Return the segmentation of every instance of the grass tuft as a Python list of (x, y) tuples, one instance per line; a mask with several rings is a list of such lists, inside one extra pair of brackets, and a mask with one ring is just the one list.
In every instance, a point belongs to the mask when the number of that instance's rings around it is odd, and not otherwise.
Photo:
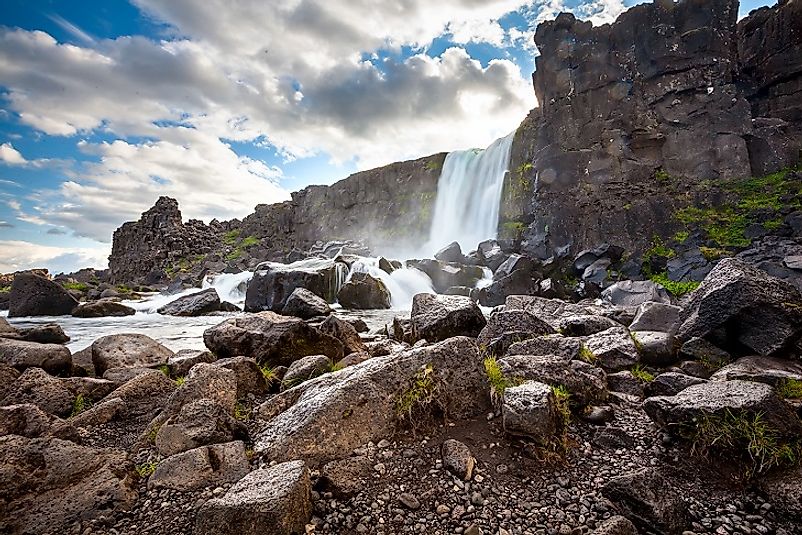
[(237, 401), (234, 408), (234, 418), (240, 421), (247, 421), (251, 419), (252, 414), (252, 410), (241, 403)]
[(159, 463), (155, 461), (151, 461), (136, 466), (135, 470), (138, 476), (143, 479), (148, 477), (154, 473)]
[(269, 385), (278, 380), (275, 371), (269, 365), (265, 363), (266, 364), (260, 364), (259, 368), (263, 376), (268, 384)]
[(802, 399), (802, 380), (788, 378), (781, 381), (777, 386), (777, 392), (779, 396), (785, 399)]
[(598, 362), (599, 358), (593, 351), (584, 344), (581, 344), (579, 352), (579, 358), (583, 361), (590, 364), (594, 365)]
[(555, 386), (552, 386), (552, 390), (555, 396), (557, 409), (561, 416), (562, 420), (563, 429), (567, 429), (571, 421), (570, 400), (571, 395), (568, 389), (563, 385), (559, 385)]
[(670, 293), (676, 297), (681, 297), (694, 291), (699, 287), (701, 283), (696, 281), (689, 281), (679, 282), (670, 280), (666, 273), (660, 273), (649, 276), (650, 280), (662, 286)]
[(84, 394), (80, 394), (76, 396), (73, 402), (73, 406), (71, 414), (71, 417), (75, 416), (83, 412), (88, 409), (92, 406), (91, 401), (85, 398)]
[(501, 369), (496, 357), (488, 357), (484, 359), (484, 365), (488, 380), (491, 387), (491, 397), (494, 404), (499, 404), (503, 400), (505, 392), (507, 388), (522, 384), (523, 380), (516, 378), (508, 378)]
[(181, 387), (186, 382), (186, 378), (183, 376), (178, 376), (174, 381), (175, 384), (179, 387)]
[(395, 399), (395, 413), (400, 420), (409, 422), (414, 427), (418, 418), (431, 412), (433, 408), (438, 406), (436, 395), (438, 390), (438, 386), (435, 377), (433, 368), (430, 363), (420, 369), (411, 380), (410, 385)]
[(636, 364), (631, 370), (632, 375), (641, 382), (645, 383), (649, 383), (655, 380), (655, 376), (642, 367), (640, 364)]

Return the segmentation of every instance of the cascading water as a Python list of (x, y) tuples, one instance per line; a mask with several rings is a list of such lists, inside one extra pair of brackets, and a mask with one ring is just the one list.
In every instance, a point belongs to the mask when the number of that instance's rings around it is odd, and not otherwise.
[[(244, 302), (247, 285), (253, 275), (249, 270), (235, 274), (223, 274), (206, 277), (202, 283), (202, 289), (215, 288), (221, 300), (242, 306)], [(161, 307), (181, 297), (199, 292), (199, 288), (191, 288), (175, 294), (157, 294), (146, 298), (140, 301), (125, 301), (125, 303), (139, 312), (154, 313)]]
[(354, 272), (364, 272), (380, 280), (384, 283), (391, 295), (391, 308), (399, 310), (411, 310), (413, 296), (419, 293), (435, 293), (431, 279), (422, 271), (412, 268), (400, 268), (388, 273), (379, 268), (379, 259), (364, 257), (353, 262), (348, 278), (350, 279)]
[(472, 250), (480, 241), (497, 237), (500, 204), (504, 181), (509, 166), (512, 142), (514, 138), (514, 132), (507, 136), (497, 140), (484, 150), (475, 149), (451, 152), (446, 157), (438, 184), (437, 196), (428, 245), (429, 254), (454, 241), (458, 242), (464, 250)]

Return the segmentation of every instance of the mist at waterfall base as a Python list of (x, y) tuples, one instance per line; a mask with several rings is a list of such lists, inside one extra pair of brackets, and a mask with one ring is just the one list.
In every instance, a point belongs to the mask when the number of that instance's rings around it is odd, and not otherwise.
[[(502, 189), (509, 164), (513, 133), (496, 141), (485, 150), (473, 149), (449, 153), (445, 160), (439, 181), (429, 240), (414, 250), (380, 250), (375, 252), (389, 259), (430, 258), (443, 247), (457, 240), (466, 254), (482, 241), (496, 237)], [(175, 294), (154, 294), (137, 301), (123, 301), (137, 311), (135, 315), (122, 317), (76, 318), (71, 316), (14, 318), (13, 325), (22, 328), (58, 323), (72, 339), (67, 345), (73, 352), (85, 349), (96, 339), (107, 335), (123, 333), (138, 333), (147, 335), (175, 351), (183, 349), (203, 349), (203, 330), (220, 323), (231, 312), (195, 317), (166, 316), (155, 313), (159, 308), (178, 298), (198, 292), (198, 288), (191, 288)], [(401, 267), (390, 274), (379, 268), (379, 257), (359, 257), (352, 261), (349, 269), (337, 272), (337, 290), (357, 272), (367, 273), (383, 282), (391, 294), (391, 310), (349, 311), (339, 309), (339, 313), (363, 318), (370, 327), (379, 327), (392, 321), (393, 316), (410, 310), (414, 294), (435, 292), (432, 282), (426, 274), (414, 268)], [(204, 279), (201, 289), (215, 288), (221, 300), (243, 307), (248, 283), (254, 274), (247, 272), (211, 276)], [(319, 269), (331, 264), (333, 259), (312, 258), (288, 264), (272, 264), (283, 269)], [(492, 273), (486, 270), (485, 278), (476, 283), (480, 288), (492, 282)]]

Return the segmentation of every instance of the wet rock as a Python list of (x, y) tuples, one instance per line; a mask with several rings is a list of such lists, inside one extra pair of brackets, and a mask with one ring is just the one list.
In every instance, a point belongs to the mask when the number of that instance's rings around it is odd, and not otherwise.
[(98, 338), (92, 345), (92, 360), (97, 374), (101, 375), (107, 370), (112, 368), (155, 367), (167, 364), (168, 360), (174, 355), (172, 351), (147, 336), (140, 334), (116, 334)]
[(35, 405), (45, 412), (51, 414), (64, 417), (71, 413), (75, 396), (56, 378), (48, 374), (44, 370), (37, 368), (28, 368), (11, 386), (9, 390), (3, 393), (4, 397), (0, 402), (0, 406), (24, 403), (30, 403)]
[(391, 296), (389, 291), (384, 283), (380, 279), (372, 277), (369, 273), (352, 273), (350, 280), (344, 284), (338, 293), (337, 298), (340, 304), (345, 308), (361, 310), (366, 309), (389, 309), (391, 302)]
[(471, 299), (460, 296), (447, 296), (428, 294), (416, 294), (413, 299), (411, 319), (416, 339), (425, 339), (430, 342), (436, 342), (458, 336), (469, 336), (476, 337), (485, 326), (487, 322), (478, 306)]
[(266, 363), (272, 366), (287, 365), (304, 356), (323, 354), (334, 360), (339, 360), (344, 356), (343, 345), (339, 340), (318, 330), (297, 318), (281, 316), (272, 312), (261, 312), (228, 319), (214, 327), (207, 329), (204, 333), (204, 342), (209, 349), (220, 357), (244, 356), (256, 359), (260, 363)]
[(568, 361), (552, 355), (540, 356), (515, 355), (505, 357), (497, 362), (506, 377), (512, 377), (544, 383), (555, 387), (561, 385), (565, 386), (571, 394), (572, 400), (580, 404), (588, 404), (606, 400), (608, 395), (606, 377), (604, 371), (583, 361), (577, 360)]
[(330, 359), (323, 355), (315, 355), (301, 358), (297, 360), (290, 365), (282, 380), (282, 388), (290, 388), (321, 375), (331, 369), (332, 364)]
[(631, 331), (654, 331), (668, 333), (674, 333), (679, 326), (680, 316), (683, 308), (665, 303), (645, 302), (638, 307), (636, 315), (629, 327)]
[(541, 289), (538, 281), (529, 270), (520, 269), (514, 271), (508, 275), (500, 278), (488, 286), (480, 289), (478, 297), (479, 302), (484, 306), (498, 306), (504, 304), (507, 297), (514, 295), (537, 295)]
[(674, 396), (661, 396), (648, 398), (644, 402), (643, 407), (648, 416), (659, 425), (671, 431), (683, 426), (693, 426), (702, 416), (711, 417), (722, 417), (726, 414), (753, 416), (759, 414), (766, 425), (781, 437), (792, 437), (802, 432), (802, 424), (792, 408), (779, 398), (772, 387), (765, 384), (735, 380), (733, 381), (713, 381), (690, 386)]
[(209, 351), (185, 349), (179, 351), (169, 359), (167, 364), (170, 370), (171, 375), (175, 377), (182, 377), (186, 376), (194, 365), (200, 363), (213, 363), (218, 359)]
[(221, 302), (217, 291), (212, 287), (202, 291), (183, 296), (159, 308), (157, 312), (164, 315), (183, 316), (199, 316), (219, 311)]
[(558, 331), (565, 336), (576, 337), (587, 336), (602, 332), (608, 329), (621, 327), (623, 325), (612, 319), (604, 316), (592, 315), (578, 315), (562, 318), (559, 322), (558, 327)]
[(0, 478), (0, 493), (4, 498), (4, 514), (0, 516), (0, 531), (11, 533), (69, 533), (76, 521), (91, 519), (130, 509), (138, 498), (132, 465), (123, 451), (108, 448), (102, 449), (78, 445), (73, 442), (50, 437), (33, 439), (14, 435), (0, 437), (0, 464), (3, 474)]
[(514, 272), (520, 270), (529, 273), (530, 277), (537, 279), (540, 279), (540, 274), (536, 272), (538, 264), (531, 258), (517, 254), (511, 254), (495, 271), (493, 277), (496, 282), (510, 275)]
[(322, 488), (339, 498), (347, 499), (359, 493), (371, 479), (374, 463), (368, 456), (357, 456), (339, 460), (331, 461), (324, 465), (321, 472), (321, 482)]
[(235, 419), (220, 405), (212, 400), (202, 399), (183, 406), (178, 414), (167, 420), (159, 429), (155, 439), (155, 445), (161, 455), (166, 457), (202, 446), (239, 440), (247, 440), (248, 434), (246, 426)]
[(663, 287), (649, 280), (643, 281), (638, 281), (627, 280), (614, 283), (602, 292), (602, 298), (606, 301), (614, 305), (621, 306), (638, 306), (647, 302), (670, 303), (670, 297)]
[(345, 356), (357, 352), (362, 352), (368, 350), (360, 337), (356, 329), (352, 324), (333, 315), (331, 315), (319, 325), (318, 329), (322, 332), (339, 340), (343, 344)]
[(320, 316), (326, 316), (331, 313), (331, 309), (326, 301), (312, 292), (303, 288), (296, 288), (288, 298), (281, 312), (284, 315), (298, 317), (304, 319), (309, 319)]
[(65, 289), (60, 285), (42, 276), (29, 272), (17, 273), (12, 283), (9, 295), (9, 317), (34, 316), (50, 316), (69, 315), (78, 304), (77, 300)]
[(609, 329), (587, 337), (584, 341), (586, 346), (598, 360), (598, 365), (608, 372), (613, 372), (627, 369), (639, 362), (639, 354), (630, 333), (624, 326)]
[(160, 462), (148, 481), (148, 489), (166, 489), (182, 491), (189, 491), (210, 486), (236, 482), (249, 473), (250, 467), (246, 454), (244, 443), (240, 441), (235, 441), (222, 444), (216, 444), (196, 448), (168, 457)]
[(434, 255), (434, 258), (442, 262), (465, 263), (465, 258), (463, 254), (459, 243), (453, 242), (443, 248)]
[(740, 380), (755, 381), (775, 386), (784, 381), (789, 380), (802, 381), (802, 364), (797, 361), (756, 356), (750, 356), (741, 358), (732, 363), (725, 366), (713, 374), (711, 379), (717, 381)]
[(719, 262), (693, 294), (683, 311), (682, 323), (676, 336), (683, 342), (695, 337), (708, 337), (713, 331), (723, 328), (727, 333), (725, 340), (737, 343), (765, 357), (778, 352), (798, 340), (802, 334), (802, 295), (791, 285), (737, 259), (725, 258)]
[(217, 360), (214, 365), (233, 371), (236, 377), (236, 395), (237, 399), (245, 399), (249, 394), (258, 395), (264, 395), (268, 390), (268, 385), (262, 371), (254, 359), (246, 357), (235, 357)]
[(21, 371), (34, 367), (41, 368), (52, 374), (66, 374), (70, 372), (72, 361), (69, 349), (61, 345), (53, 344), (45, 344), (0, 338), (0, 363), (7, 365)]
[(650, 396), (672, 396), (677, 394), (688, 387), (697, 384), (705, 383), (705, 380), (680, 373), (674, 372), (666, 372), (657, 375), (653, 381), (647, 383), (645, 390), (645, 395)]
[(477, 250), (477, 255), (482, 264), (491, 269), (491, 271), (496, 271), (501, 264), (505, 261), (508, 255), (504, 252), (499, 244), (496, 240), (487, 240), (479, 244)]
[(441, 445), (441, 451), (443, 466), (455, 476), (465, 481), (471, 480), (475, 464), (475, 460), (468, 446), (463, 443), (453, 439), (448, 439)]
[(435, 290), (439, 293), (444, 293), (449, 287), (462, 286), (474, 287), (479, 280), (483, 278), (484, 274), (483, 270), (477, 266), (472, 266), (456, 263), (447, 263), (436, 260), (427, 259), (425, 260), (411, 260), (407, 262), (408, 267), (415, 268), (427, 274), (432, 281)]
[(563, 424), (556, 404), (556, 400), (552, 387), (545, 384), (533, 381), (528, 381), (518, 386), (510, 387), (505, 390), (502, 412), (504, 431), (512, 435), (525, 436), (532, 439), (540, 444), (545, 445), (561, 430)]
[(302, 461), (291, 461), (264, 469), (255, 470), (240, 480), (222, 497), (209, 500), (199, 509), (194, 531), (199, 535), (283, 535), (291, 533), (304, 533), (306, 524), (312, 514), (311, 493), (311, 484), (307, 468)]
[(669, 482), (654, 469), (648, 468), (614, 478), (602, 487), (602, 494), (617, 506), (620, 512), (635, 524), (639, 530), (656, 532), (665, 535), (680, 535), (687, 524), (687, 507)]
[(103, 299), (86, 303), (82, 303), (72, 311), (73, 317), (86, 318), (113, 317), (119, 317), (133, 315), (137, 312), (134, 308), (112, 300)]
[(303, 288), (311, 292), (329, 302), (334, 302), (336, 295), (338, 277), (344, 277), (348, 269), (345, 264), (331, 260), (318, 260), (320, 261), (286, 265), (270, 263), (260, 264), (247, 287), (245, 306), (245, 312), (256, 312), (265, 311), (282, 312), (287, 300), (296, 288)]

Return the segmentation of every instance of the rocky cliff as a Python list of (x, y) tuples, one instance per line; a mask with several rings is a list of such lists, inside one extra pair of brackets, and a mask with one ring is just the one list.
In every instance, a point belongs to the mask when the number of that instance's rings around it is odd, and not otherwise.
[[(687, 246), (704, 246), (732, 254), (767, 233), (791, 237), (790, 225), (802, 217), (797, 173), (767, 180), (754, 178), (799, 164), (802, 145), (802, 0), (781, 0), (776, 7), (759, 9), (738, 23), (738, 0), (661, 0), (629, 9), (613, 24), (595, 27), (566, 13), (538, 26), (534, 39), (540, 51), (532, 83), (539, 103), (517, 129), (501, 207), (499, 236), (514, 240), (521, 252), (543, 259), (577, 252), (602, 243), (615, 243), (638, 257), (658, 241)], [(110, 266), (115, 281), (145, 276), (153, 267), (171, 274), (185, 269), (188, 260), (206, 258), (208, 269), (248, 268), (260, 260), (292, 260), (319, 241), (356, 240), (378, 250), (418, 244), (427, 237), (443, 154), (358, 173), (331, 186), (312, 186), (292, 195), (292, 200), (276, 205), (260, 205), (246, 219), (208, 227), (198, 223), (180, 224), (176, 208), (163, 218), (147, 212), (139, 223), (128, 223), (116, 232)], [(754, 193), (763, 190), (771, 193), (758, 198)]]
[(524, 251), (543, 257), (571, 248), (575, 251), (604, 241), (620, 244), (628, 249), (645, 250), (654, 234), (665, 238), (685, 229), (675, 214), (685, 206), (719, 206), (726, 198), (725, 186), (731, 181), (769, 173), (799, 163), (802, 100), (799, 91), (801, 85), (802, 1), (784, 1), (774, 8), (763, 8), (737, 24), (738, 0), (686, 0), (681, 2), (663, 1), (633, 7), (611, 25), (595, 27), (566, 13), (539, 26), (534, 37), (540, 51), (533, 80), (539, 105), (523, 123), (517, 134), (502, 228), (518, 229)]

